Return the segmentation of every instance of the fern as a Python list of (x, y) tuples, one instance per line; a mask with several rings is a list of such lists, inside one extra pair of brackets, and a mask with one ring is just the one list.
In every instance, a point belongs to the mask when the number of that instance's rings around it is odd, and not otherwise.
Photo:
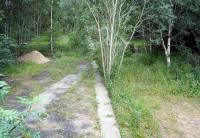
[(9, 93), (10, 89), (9, 85), (4, 81), (0, 81), (0, 101), (4, 101), (3, 100), (8, 93)]
[[(46, 117), (46, 114), (42, 112), (35, 110), (31, 110), (31, 106), (39, 102), (44, 98), (40, 97), (36, 97), (28, 99), (24, 98), (18, 97), (19, 101), (22, 105), (26, 106), (26, 110), (22, 111), (12, 110), (7, 110), (1, 107), (0, 108), (0, 138), (10, 138), (17, 137), (36, 138), (40, 138), (40, 136), (39, 132), (32, 131), (27, 125), (26, 120), (28, 118), (33, 118), (38, 120), (39, 121), (42, 119), (40, 118)], [(9, 92), (10, 88), (7, 83), (3, 82), (5, 81), (0, 81), (0, 97), (2, 101)]]
[(23, 111), (11, 110), (6, 110), (2, 108), (0, 108), (0, 137), (15, 137), (19, 136), (39, 138), (40, 137), (39, 132), (35, 132), (33, 131), (27, 126), (26, 121), (27, 118), (33, 118), (38, 120), (39, 122), (43, 116), (44, 117), (45, 114), (39, 111), (35, 110), (30, 110), (30, 107), (34, 104), (39, 102), (41, 98), (42, 97), (35, 97), (31, 99), (19, 98), (21, 103), (26, 106), (27, 106), (27, 110)]

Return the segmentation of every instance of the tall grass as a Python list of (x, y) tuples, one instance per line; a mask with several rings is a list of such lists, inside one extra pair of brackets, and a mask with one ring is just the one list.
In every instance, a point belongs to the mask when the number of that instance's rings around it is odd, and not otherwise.
[(153, 113), (151, 108), (159, 108), (159, 102), (152, 100), (151, 97), (154, 96), (169, 97), (175, 95), (180, 95), (190, 97), (196, 97), (200, 96), (199, 89), (200, 89), (200, 85), (198, 86), (199, 81), (196, 77), (192, 71), (192, 67), (178, 60), (174, 61), (172, 67), (169, 69), (167, 69), (165, 63), (164, 58), (160, 57), (156, 57), (151, 55), (141, 54), (136, 54), (131, 57), (126, 58), (120, 74), (116, 74), (107, 84), (112, 102), (118, 121), (120, 125), (121, 131), (123, 137), (132, 137), (136, 138), (151, 137), (160, 137), (160, 132), (158, 123), (154, 117)]
[(47, 66), (46, 64), (38, 64), (30, 62), (28, 63), (18, 63), (9, 65), (2, 70), (3, 74), (11, 76), (20, 75), (18, 76), (23, 76), (30, 75), (30, 76), (35, 74), (39, 72)]

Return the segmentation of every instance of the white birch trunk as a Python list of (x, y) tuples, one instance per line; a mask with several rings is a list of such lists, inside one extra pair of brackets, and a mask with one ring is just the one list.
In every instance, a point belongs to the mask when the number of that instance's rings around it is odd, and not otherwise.
[(126, 1), (127, 0), (103, 0), (99, 1), (99, 6), (93, 5), (89, 0), (85, 0), (94, 18), (97, 25), (97, 28), (98, 32), (101, 51), (103, 69), (105, 78), (109, 79), (113, 72), (113, 66), (116, 65), (120, 68), (124, 57), (125, 52), (129, 44), (133, 37), (136, 30), (141, 24), (143, 21), (142, 16), (143, 18), (146, 1), (146, 0), (143, 8), (141, 14), (138, 15), (138, 18), (136, 23), (133, 27), (132, 33), (130, 37), (128, 37), (128, 40), (123, 39), (123, 41), (120, 40), (121, 36), (120, 31), (124, 30), (125, 35), (127, 33), (126, 30), (126, 26), (124, 26), (131, 13), (136, 13), (131, 9), (133, 9), (129, 4), (127, 8), (128, 9), (122, 9)]

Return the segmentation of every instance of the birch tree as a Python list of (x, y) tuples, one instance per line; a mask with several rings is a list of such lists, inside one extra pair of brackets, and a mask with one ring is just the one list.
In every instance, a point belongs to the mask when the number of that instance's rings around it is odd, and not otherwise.
[(171, 54), (171, 42), (172, 36), (171, 36), (174, 24), (174, 19), (175, 19), (173, 11), (173, 5), (174, 7), (172, 0), (169, 0), (169, 6), (168, 10), (169, 14), (167, 21), (168, 22), (167, 29), (167, 33), (168, 31), (167, 36), (167, 45), (165, 42), (163, 38), (162, 33), (161, 34), (161, 40), (163, 48), (165, 52), (166, 59), (167, 65), (167, 67), (170, 67), (171, 63), (171, 56), (170, 58)]
[[(133, 0), (135, 1), (121, 0), (110, 0), (92, 1), (86, 0), (86, 2), (94, 19), (96, 23), (99, 40), (99, 43), (101, 51), (101, 57), (104, 76), (108, 80), (112, 74), (114, 70), (114, 67), (120, 68), (122, 64), (124, 57), (125, 52), (136, 31), (140, 26), (145, 19), (145, 15), (147, 12), (145, 11), (147, 0), (142, 1), (141, 5), (141, 1)], [(134, 17), (134, 22), (131, 23), (131, 25), (127, 25), (128, 22), (130, 22), (130, 17)]]
[(175, 4), (174, 5), (175, 0), (163, 0), (158, 2), (157, 0), (152, 0), (149, 7), (150, 7), (151, 14), (150, 15), (150, 21), (152, 25), (151, 31), (153, 32), (154, 38), (153, 37), (154, 41), (155, 42), (163, 47), (166, 59), (167, 67), (170, 67), (171, 63), (171, 51), (172, 43), (171, 45), (172, 37), (172, 33), (174, 26), (174, 24), (176, 17), (174, 12)]

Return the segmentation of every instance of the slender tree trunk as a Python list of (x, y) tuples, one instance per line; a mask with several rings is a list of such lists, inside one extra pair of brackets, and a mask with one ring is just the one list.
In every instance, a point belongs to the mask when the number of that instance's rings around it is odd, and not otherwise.
[(39, 10), (38, 8), (37, 19), (37, 37), (39, 34), (39, 27), (40, 15)]
[(171, 56), (170, 58), (171, 54), (171, 28), (172, 30), (171, 25), (169, 25), (169, 29), (168, 38), (168, 42), (167, 46), (168, 44), (167, 48), (166, 57), (167, 63), (167, 67), (170, 67), (171, 63)]
[(170, 67), (171, 63), (171, 56), (170, 58), (171, 54), (171, 35), (172, 29), (172, 25), (170, 22), (169, 26), (168, 33), (167, 45), (165, 45), (165, 43), (163, 39), (162, 40), (162, 45), (165, 51), (166, 60), (167, 64), (167, 67)]
[[(140, 16), (138, 16), (138, 19), (136, 23), (133, 27), (132, 33), (130, 37), (127, 41), (125, 40), (121, 42), (121, 40), (125, 36), (122, 36), (118, 33), (122, 30), (122, 24), (126, 22), (125, 18), (130, 16), (131, 12), (135, 12), (130, 8), (126, 10), (122, 10), (122, 8), (126, 0), (102, 0), (98, 2), (103, 5), (97, 6), (93, 9), (91, 5), (89, 4), (93, 5), (91, 1), (90, 0), (86, 0), (86, 2), (97, 24), (97, 28), (98, 32), (101, 51), (103, 69), (104, 73), (104, 77), (109, 80), (111, 76), (114, 69), (113, 70), (113, 65), (117, 65), (120, 68), (122, 64), (125, 52), (130, 42), (133, 37), (136, 30), (141, 24), (143, 21), (142, 16), (143, 18), (146, 1), (146, 0), (144, 2), (144, 6), (143, 8)], [(123, 42), (124, 44), (121, 43)]]
[(53, 0), (51, 2), (51, 36), (50, 41), (51, 51), (52, 57), (53, 55)]
[(21, 42), (21, 36), (20, 38), (21, 28), (19, 24), (18, 25), (18, 44), (22, 43)]
[(40, 13), (40, 22), (39, 31), (39, 35), (42, 31), (42, 15)]

